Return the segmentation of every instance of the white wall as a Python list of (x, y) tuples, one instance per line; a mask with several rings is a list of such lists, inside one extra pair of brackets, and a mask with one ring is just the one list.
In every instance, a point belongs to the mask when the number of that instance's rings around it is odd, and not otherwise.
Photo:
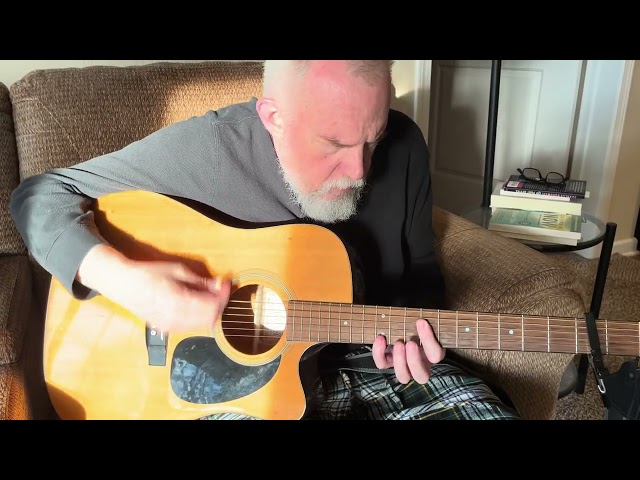
[[(590, 190), (591, 196), (584, 201), (584, 209), (604, 223), (615, 220), (615, 212), (611, 212), (611, 203), (620, 149), (623, 147), (622, 136), (624, 121), (632, 75), (632, 62), (621, 60), (589, 60), (587, 64), (580, 114), (577, 126), (574, 154), (574, 160), (571, 171), (572, 178), (585, 178), (591, 186)], [(632, 232), (616, 232), (615, 241), (613, 248), (614, 253), (629, 254), (636, 250)], [(598, 258), (603, 244), (576, 252), (587, 258)]]

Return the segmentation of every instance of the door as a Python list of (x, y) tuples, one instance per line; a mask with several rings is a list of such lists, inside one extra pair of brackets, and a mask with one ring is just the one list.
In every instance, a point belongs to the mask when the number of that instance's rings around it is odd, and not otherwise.
[[(494, 186), (503, 181), (519, 167), (536, 167), (542, 172), (555, 171), (565, 174), (569, 171), (576, 113), (581, 82), (583, 60), (503, 60), (500, 77), (499, 101), (494, 166)], [(481, 206), (487, 137), (491, 65), (491, 60), (433, 60), (432, 69), (428, 143), (431, 153), (431, 168), (433, 179), (434, 204), (459, 215)]]

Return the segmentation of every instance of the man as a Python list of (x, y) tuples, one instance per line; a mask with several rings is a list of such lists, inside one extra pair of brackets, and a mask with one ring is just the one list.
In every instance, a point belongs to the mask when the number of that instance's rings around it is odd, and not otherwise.
[[(433, 308), (444, 308), (444, 287), (435, 257), (431, 219), (432, 198), (428, 151), (420, 128), (406, 116), (390, 109), (392, 85), (390, 61), (315, 60), (311, 61), (265, 61), (263, 96), (169, 126), (120, 150), (65, 169), (57, 169), (25, 180), (12, 195), (11, 213), (34, 258), (80, 300), (101, 294), (168, 332), (211, 326), (226, 306), (232, 288), (227, 278), (201, 278), (181, 263), (132, 261), (105, 242), (92, 221), (91, 200), (112, 192), (135, 189), (151, 191), (198, 201), (233, 217), (250, 222), (315, 222), (333, 230), (347, 245), (355, 270), (365, 280), (358, 293), (367, 304)], [(332, 345), (310, 352), (309, 357), (317, 356), (321, 377), (308, 418), (518, 418), (483, 382), (443, 360), (445, 354), (427, 321), (417, 320), (418, 341), (408, 339), (389, 345), (381, 334), (371, 346)]]

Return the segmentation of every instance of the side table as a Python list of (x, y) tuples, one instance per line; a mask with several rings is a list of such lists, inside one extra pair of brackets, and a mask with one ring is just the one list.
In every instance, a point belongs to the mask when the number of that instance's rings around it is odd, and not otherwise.
[[(527, 240), (515, 240), (543, 253), (558, 252), (569, 252), (586, 249), (602, 243), (602, 247), (591, 299), (590, 312), (598, 319), (615, 236), (617, 224), (612, 222), (604, 223), (591, 215), (583, 214), (582, 237), (575, 246), (563, 245)], [(465, 212), (461, 216), (466, 219), (487, 229), (491, 216), (491, 207), (479, 207)], [(578, 354), (579, 360), (577, 371), (578, 380), (574, 391), (579, 394), (585, 393), (584, 391), (590, 356), (586, 354)]]

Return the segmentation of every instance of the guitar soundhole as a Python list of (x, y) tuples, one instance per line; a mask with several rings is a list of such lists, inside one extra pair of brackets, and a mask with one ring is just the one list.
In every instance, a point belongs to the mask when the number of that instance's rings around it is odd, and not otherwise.
[(253, 355), (267, 352), (276, 345), (282, 336), (286, 326), (286, 311), (283, 303), (275, 291), (261, 285), (248, 285), (238, 289), (230, 296), (230, 300), (222, 316), (222, 329), (227, 340), (235, 349), (243, 353)]

